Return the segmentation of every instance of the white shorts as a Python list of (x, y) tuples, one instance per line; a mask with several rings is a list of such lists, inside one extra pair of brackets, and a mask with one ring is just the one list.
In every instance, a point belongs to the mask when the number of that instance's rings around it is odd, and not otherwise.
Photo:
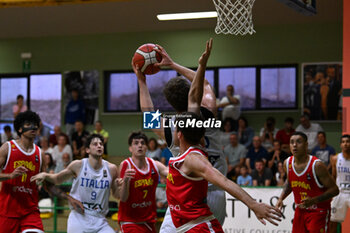
[(67, 233), (115, 233), (115, 231), (109, 225), (106, 218), (104, 218), (93, 216), (87, 214), (83, 215), (73, 210), (72, 210), (69, 216), (68, 220), (67, 229)]
[(343, 222), (346, 216), (347, 211), (350, 206), (350, 193), (348, 193), (340, 192), (338, 196), (334, 197), (331, 203), (331, 221), (334, 222)]
[[(212, 190), (208, 191), (207, 199), (208, 205), (214, 216), (217, 218), (221, 225), (223, 225), (225, 219), (226, 213), (226, 202), (225, 191), (218, 189), (214, 189), (216, 190)], [(176, 233), (176, 229), (172, 221), (170, 211), (168, 207), (167, 210), (159, 232), (162, 233)]]

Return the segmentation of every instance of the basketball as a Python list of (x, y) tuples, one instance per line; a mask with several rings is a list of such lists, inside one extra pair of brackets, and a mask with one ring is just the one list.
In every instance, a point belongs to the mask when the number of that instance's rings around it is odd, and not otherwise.
[(160, 62), (162, 59), (161, 55), (157, 52), (152, 49), (157, 48), (155, 44), (149, 43), (148, 43), (139, 47), (136, 51), (134, 55), (132, 60), (135, 65), (137, 65), (144, 74), (151, 75), (156, 73), (160, 71), (159, 67), (154, 66), (154, 64)]

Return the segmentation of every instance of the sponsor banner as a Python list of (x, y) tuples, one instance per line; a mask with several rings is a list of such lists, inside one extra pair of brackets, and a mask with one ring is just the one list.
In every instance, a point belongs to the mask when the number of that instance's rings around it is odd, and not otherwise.
[[(245, 204), (230, 195), (231, 194), (226, 193), (226, 216), (225, 221), (223, 227), (225, 233), (292, 233), (292, 222), (294, 214), (295, 207), (293, 194), (292, 193), (283, 201), (284, 207), (282, 210), (283, 216), (282, 220), (277, 227), (267, 221), (267, 225), (263, 225), (256, 217), (253, 211), (248, 208)], [(243, 188), (249, 195), (259, 202), (265, 203), (269, 205), (276, 205), (278, 198), (282, 191), (282, 188)]]

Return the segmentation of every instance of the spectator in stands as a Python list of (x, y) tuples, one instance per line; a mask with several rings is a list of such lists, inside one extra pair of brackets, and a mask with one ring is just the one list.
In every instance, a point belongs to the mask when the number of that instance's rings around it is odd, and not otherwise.
[(64, 154), (68, 154), (71, 162), (73, 156), (71, 146), (68, 144), (67, 143), (66, 138), (63, 134), (59, 136), (58, 143), (53, 149), (52, 153), (52, 157), (55, 162), (56, 166), (57, 167), (61, 168), (64, 167), (63, 156)]
[(167, 142), (161, 139), (158, 139), (157, 142), (159, 146), (159, 147), (161, 150), (161, 157), (160, 161), (166, 166), (168, 166), (169, 160), (173, 156), (171, 152), (168, 148), (166, 143)]
[(233, 119), (234, 123), (234, 128), (236, 131), (237, 127), (237, 121), (240, 116), (241, 111), (240, 108), (240, 96), (234, 94), (234, 86), (229, 84), (226, 88), (226, 94), (227, 95), (222, 98), (217, 106), (217, 108), (223, 108), (222, 113), (222, 120), (226, 120), (224, 119), (229, 118)]
[(242, 144), (248, 149), (251, 147), (253, 138), (254, 136), (254, 130), (250, 127), (248, 126), (248, 122), (246, 118), (242, 117), (240, 117), (238, 121), (238, 135), (239, 143)]
[(3, 129), (5, 133), (1, 134), (1, 144), (5, 143), (6, 142), (17, 138), (17, 134), (14, 132), (12, 134), (11, 127), (9, 125), (5, 125)]
[(95, 124), (95, 131), (94, 129), (93, 134), (97, 134), (101, 135), (104, 139), (104, 156), (105, 154), (104, 159), (108, 156), (106, 156), (108, 153), (107, 148), (107, 144), (109, 137), (109, 133), (104, 129), (103, 128), (102, 122), (100, 121), (96, 121)]
[(146, 156), (155, 160), (160, 161), (161, 159), (161, 155), (162, 151), (161, 150), (158, 146), (157, 140), (154, 138), (150, 138), (148, 142), (148, 149), (146, 153)]
[(227, 118), (223, 121), (223, 125), (222, 130), (224, 131), (220, 131), (220, 140), (223, 147), (224, 148), (225, 146), (230, 144), (230, 136), (234, 131), (233, 126), (233, 122), (232, 118)]
[(336, 154), (335, 149), (331, 146), (327, 144), (326, 136), (325, 132), (321, 131), (320, 133), (319, 131), (317, 137), (318, 145), (313, 149), (311, 154), (315, 156), (325, 163), (325, 166), (326, 164), (328, 170), (331, 170), (331, 166), (330, 159), (332, 156)]
[[(167, 198), (166, 195), (166, 191), (165, 187), (159, 187), (159, 184), (158, 187), (156, 189), (156, 205), (158, 210), (163, 210), (163, 212), (159, 213), (157, 210), (157, 217), (164, 217), (166, 210), (168, 206)], [(160, 177), (160, 184), (166, 185), (166, 177)]]
[(263, 160), (261, 159), (256, 159), (255, 162), (255, 168), (252, 172), (251, 174), (253, 181), (253, 186), (271, 186), (271, 182), (273, 178), (273, 176), (272, 172), (269, 168), (265, 167), (265, 164)]
[(283, 150), (288, 153), (290, 153), (290, 145), (289, 147), (290, 139), (291, 135), (295, 132), (295, 129), (293, 127), (294, 122), (293, 118), (289, 117), (287, 117), (284, 122), (285, 123), (285, 127), (277, 132), (276, 136), (276, 140), (280, 141), (282, 145), (281, 146), (282, 150)]
[(276, 183), (277, 186), (283, 186), (287, 178), (287, 176), (285, 170), (284, 168), (283, 170), (283, 163), (281, 160), (279, 163), (278, 161), (277, 167), (277, 171), (275, 175)]
[(62, 132), (60, 126), (55, 126), (54, 129), (54, 134), (51, 134), (49, 137), (49, 146), (51, 147), (55, 147), (53, 146), (57, 145), (58, 140), (59, 136), (63, 134), (63, 135), (67, 136), (66, 137), (67, 142), (69, 142), (69, 138), (68, 135), (67, 135)]
[(39, 146), (41, 147), (40, 142), (41, 137), (44, 137), (49, 138), (50, 134), (50, 129), (49, 127), (45, 127), (43, 123), (41, 122), (43, 121), (40, 121), (39, 130), (36, 132), (38, 132), (36, 138), (34, 139), (34, 143)]
[(245, 147), (241, 144), (238, 143), (238, 137), (236, 133), (232, 133), (230, 136), (230, 144), (224, 147), (224, 154), (226, 158), (227, 164), (228, 164), (227, 177), (229, 178), (232, 176), (237, 175), (239, 174), (234, 174), (237, 166), (241, 166), (244, 165), (245, 159), (245, 158), (247, 151)]
[(326, 71), (327, 75), (327, 79), (329, 83), (329, 89), (327, 97), (327, 109), (328, 113), (327, 113), (329, 121), (330, 120), (337, 120), (338, 110), (338, 106), (341, 93), (342, 86), (341, 82), (336, 76), (336, 70), (334, 66), (329, 66)]
[(273, 151), (271, 151), (268, 155), (268, 167), (272, 170), (273, 174), (276, 174), (278, 166), (277, 166), (279, 162), (283, 162), (285, 159), (289, 157), (289, 154), (288, 154), (284, 151), (281, 149), (281, 142), (277, 140), (276, 139), (273, 143)]
[(240, 174), (237, 179), (237, 184), (243, 186), (252, 186), (252, 178), (248, 173), (248, 169), (246, 165), (242, 165), (240, 168)]
[(80, 151), (81, 147), (83, 147), (88, 136), (89, 136), (89, 132), (88, 132), (84, 129), (84, 125), (82, 121), (79, 120), (75, 122), (75, 131), (72, 136), (72, 143), (74, 159), (76, 159), (76, 157), (80, 156)]
[(12, 111), (13, 109), (13, 113), (14, 119), (20, 112), (24, 112), (28, 110), (27, 106), (24, 103), (24, 99), (23, 95), (18, 95), (17, 98), (17, 103), (13, 106)]
[(257, 160), (262, 160), (264, 163), (265, 165), (267, 162), (268, 154), (265, 148), (263, 148), (261, 144), (261, 140), (259, 136), (254, 136), (253, 141), (253, 147), (249, 149), (247, 154), (246, 157), (246, 164), (248, 168), (249, 173), (251, 173), (254, 168), (255, 162)]
[[(57, 163), (57, 166), (55, 168), (55, 173), (58, 173), (67, 167), (70, 163), (71, 162), (70, 155), (69, 153), (64, 153), (62, 156), (62, 163)], [(66, 182), (70, 182), (73, 180), (68, 180), (70, 181), (66, 181)]]
[(75, 123), (78, 121), (85, 122), (85, 106), (84, 101), (79, 98), (79, 93), (77, 89), (73, 89), (71, 92), (71, 96), (72, 98), (68, 103), (66, 107), (65, 116), (66, 132), (69, 137), (69, 139), (72, 139), (73, 131), (74, 133)]
[(45, 172), (50, 173), (54, 173), (55, 169), (56, 166), (51, 154), (52, 153), (50, 153), (46, 151), (44, 154), (44, 159), (47, 165)]
[(51, 155), (53, 151), (53, 148), (51, 147), (49, 147), (49, 145), (47, 137), (42, 137), (44, 136), (40, 137), (40, 141), (41, 153), (44, 154), (47, 152), (48, 153)]
[(271, 117), (268, 117), (265, 122), (263, 128), (261, 128), (259, 136), (260, 136), (262, 142), (262, 146), (269, 152), (272, 152), (273, 142), (278, 131), (277, 127), (276, 129), (275, 126), (276, 122), (275, 118)]
[(310, 119), (308, 115), (305, 114), (300, 117), (300, 124), (297, 126), (296, 131), (298, 131), (302, 132), (306, 134), (308, 138), (308, 148), (310, 154), (312, 150), (317, 144), (317, 136), (318, 132), (324, 131), (322, 127), (317, 123), (311, 123), (309, 119)]

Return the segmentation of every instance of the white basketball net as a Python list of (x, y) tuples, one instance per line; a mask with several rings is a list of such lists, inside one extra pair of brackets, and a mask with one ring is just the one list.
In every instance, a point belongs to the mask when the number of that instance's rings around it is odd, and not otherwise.
[(217, 23), (215, 30), (216, 34), (224, 33), (222, 34), (226, 34), (243, 35), (256, 33), (254, 29), (253, 30), (252, 12), (253, 5), (256, 0), (213, 0), (218, 14)]

